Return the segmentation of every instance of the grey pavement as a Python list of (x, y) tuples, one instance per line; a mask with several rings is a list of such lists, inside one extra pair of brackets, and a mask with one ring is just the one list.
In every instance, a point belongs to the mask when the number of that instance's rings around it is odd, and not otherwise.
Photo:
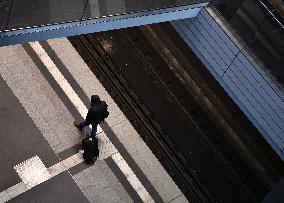
[[(130, 155), (149, 180), (165, 202), (168, 202), (179, 195), (182, 194), (171, 178), (166, 172), (150, 150), (119, 108), (96, 77), (92, 73), (83, 60), (81, 59), (67, 39), (64, 38), (60, 39), (47, 41), (66, 66), (72, 75), (87, 95), (95, 94), (99, 94), (101, 98), (107, 102), (109, 106), (110, 112), (112, 112), (107, 120), (107, 122), (118, 139), (119, 141)], [(69, 49), (69, 55), (64, 54)]]
[(121, 187), (120, 183), (112, 171), (104, 161), (99, 163), (75, 175), (74, 174), (74, 179), (79, 186), (90, 202), (106, 202), (110, 203), (119, 202), (134, 202), (130, 197), (123, 187)]
[[(111, 114), (107, 120), (108, 131), (98, 134), (100, 149), (100, 159), (92, 166), (73, 160), (73, 167), (30, 189), (9, 201), (16, 202), (141, 202), (140, 197), (127, 177), (118, 166), (114, 155), (119, 152), (146, 190), (155, 202), (187, 202), (184, 196), (147, 146), (140, 137), (131, 124), (78, 54), (66, 38), (48, 41), (44, 47), (46, 53), (58, 68), (84, 104), (88, 107), (88, 98), (93, 94), (97, 94), (108, 103)], [(5, 124), (0, 126), (1, 143), (0, 148), (1, 153), (0, 180), (1, 189), (0, 194), (1, 203), (1, 192), (22, 181), (13, 168), (17, 164), (21, 163), (34, 156), (38, 155), (46, 168), (53, 166), (77, 153), (79, 148), (82, 135), (73, 125), (74, 115), (79, 115), (75, 107), (70, 108), (70, 102), (60, 87), (46, 69), (46, 64), (42, 62), (44, 53), (39, 56), (28, 46), (15, 45), (0, 48), (0, 121)]]
[(1, 76), (0, 79), (0, 87), (1, 91), (0, 102), (0, 137), (1, 141), (0, 148), (0, 158), (1, 162), (0, 167), (0, 190), (2, 191), (20, 182), (21, 181), (16, 172), (13, 168), (16, 164), (20, 163), (36, 155), (38, 155), (44, 162), (47, 167), (48, 167), (58, 162), (59, 160), (58, 158), (42, 135), (41, 133), (13, 93), (9, 88)]
[(32, 203), (45, 202), (61, 202), (61, 203), (65, 202), (76, 203), (76, 202), (87, 203), (88, 201), (78, 186), (74, 181), (68, 172), (65, 172), (61, 174), (52, 179), (48, 180), (45, 182), (20, 195), (9, 201), (10, 202), (28, 202)]

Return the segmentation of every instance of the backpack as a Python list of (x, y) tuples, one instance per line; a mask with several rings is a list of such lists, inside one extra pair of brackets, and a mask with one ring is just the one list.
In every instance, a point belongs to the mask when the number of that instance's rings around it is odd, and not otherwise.
[(97, 138), (93, 137), (88, 137), (82, 140), (82, 149), (84, 150), (83, 157), (86, 163), (94, 163), (99, 155), (98, 141)]
[(104, 120), (109, 116), (108, 107), (108, 106), (104, 101), (105, 109), (102, 120), (100, 121), (104, 122)]

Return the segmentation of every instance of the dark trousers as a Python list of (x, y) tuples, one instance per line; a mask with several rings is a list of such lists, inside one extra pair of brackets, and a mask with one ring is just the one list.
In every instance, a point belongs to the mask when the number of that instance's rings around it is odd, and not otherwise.
[[(92, 129), (91, 136), (95, 137), (97, 132), (97, 125), (93, 125), (92, 123)], [(86, 121), (84, 121), (80, 123), (80, 128), (82, 129), (86, 126), (88, 126), (88, 124), (86, 124)]]

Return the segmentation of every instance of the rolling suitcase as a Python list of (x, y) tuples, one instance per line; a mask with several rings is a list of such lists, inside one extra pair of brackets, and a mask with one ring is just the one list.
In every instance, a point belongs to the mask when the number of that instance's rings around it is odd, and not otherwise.
[(99, 155), (98, 141), (97, 138), (93, 137), (88, 137), (82, 140), (82, 150), (84, 150), (83, 155), (83, 157), (86, 163), (94, 163)]

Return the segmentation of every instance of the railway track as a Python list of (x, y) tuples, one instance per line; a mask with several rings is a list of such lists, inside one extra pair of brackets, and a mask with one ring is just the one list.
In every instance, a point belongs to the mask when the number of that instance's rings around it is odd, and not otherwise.
[[(261, 183), (252, 171), (245, 167), (236, 169), (232, 168), (232, 156), (234, 163), (242, 164), (243, 160), (228, 147), (224, 149), (225, 143), (219, 140), (212, 141), (206, 138), (221, 133), (206, 117), (202, 122), (196, 116), (205, 114), (179, 81), (173, 80), (174, 76), (165, 63), (158, 56), (143, 36), (142, 32), (135, 28), (125, 30), (80, 36), (68, 38), (94, 73), (127, 116), (141, 136), (188, 199), (193, 202), (223, 202), (231, 200), (238, 202), (256, 202), (262, 199), (268, 189), (259, 185), (252, 185)], [(169, 106), (169, 109), (159, 108), (163, 106)], [(223, 157), (224, 153), (228, 152), (229, 156)], [(138, 79), (144, 82), (144, 84), (139, 84)], [(146, 98), (153, 100), (148, 102)], [(207, 123), (206, 126), (199, 123)], [(152, 99), (150, 94), (153, 90)], [(170, 114), (175, 114), (166, 118)]]
[(73, 37), (69, 39), (75, 48), (82, 50), (86, 58), (88, 58), (87, 62), (90, 68), (103, 84), (107, 90), (116, 101), (127, 116), (129, 120), (134, 121), (132, 123), (136, 129), (140, 120), (140, 124), (139, 133), (158, 159), (160, 160), (162, 164), (181, 189), (187, 198), (188, 198), (194, 202), (211, 202), (213, 199), (208, 192), (204, 191), (204, 188), (194, 179), (194, 170), (189, 168), (183, 164), (183, 158), (174, 147), (169, 145), (170, 140), (164, 140), (163, 131), (159, 124), (153, 121), (150, 113), (139, 101), (137, 96), (131, 88), (120, 74), (111, 67), (115, 66), (109, 61), (104, 60), (108, 57), (104, 51), (100, 46), (98, 40), (93, 36), (87, 36), (83, 37)]

